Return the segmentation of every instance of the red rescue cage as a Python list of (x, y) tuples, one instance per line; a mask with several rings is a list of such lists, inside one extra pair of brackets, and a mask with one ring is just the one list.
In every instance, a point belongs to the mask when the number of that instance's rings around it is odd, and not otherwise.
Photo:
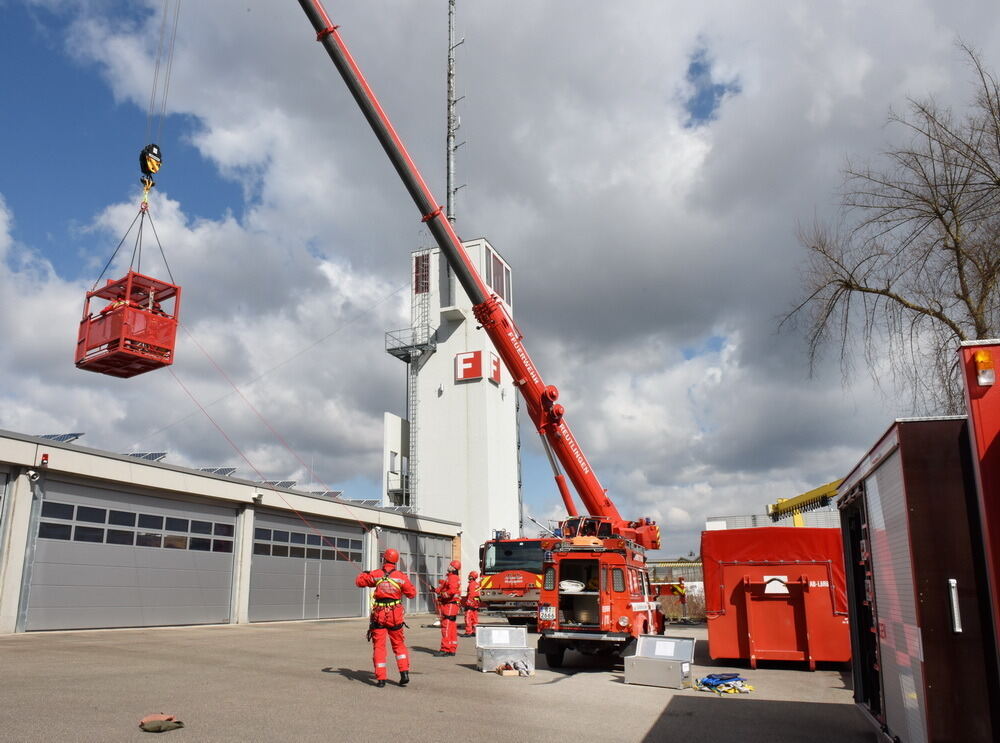
[[(109, 280), (104, 287), (87, 293), (79, 330), (75, 361), (78, 368), (117, 377), (128, 378), (169, 365), (173, 360), (181, 292), (181, 287), (130, 270), (126, 276), (118, 280)], [(106, 300), (104, 306), (92, 312), (92, 300)]]

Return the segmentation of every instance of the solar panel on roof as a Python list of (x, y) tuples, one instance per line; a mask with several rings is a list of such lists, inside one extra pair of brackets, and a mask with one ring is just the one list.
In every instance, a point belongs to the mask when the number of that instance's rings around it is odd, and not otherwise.
[(309, 494), (322, 497), (339, 498), (343, 495), (343, 491), (331, 490), (325, 491), (314, 491)]
[(128, 456), (143, 460), (145, 461), (156, 462), (162, 461), (166, 456), (168, 452), (130, 452), (126, 455)]
[(199, 470), (207, 473), (225, 476), (230, 476), (236, 471), (237, 467), (201, 467)]
[(69, 443), (74, 441), (86, 434), (83, 432), (74, 432), (76, 433), (46, 434), (38, 437), (62, 443)]
[(295, 484), (298, 482), (294, 480), (280, 480), (266, 481), (266, 480), (261, 483), (275, 487), (289, 489), (295, 486)]

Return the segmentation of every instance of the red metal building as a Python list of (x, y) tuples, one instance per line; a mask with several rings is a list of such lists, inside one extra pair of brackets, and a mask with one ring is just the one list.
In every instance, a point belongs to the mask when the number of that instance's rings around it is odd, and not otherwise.
[(997, 715), (991, 680), (992, 644), (979, 529), (973, 458), (967, 421), (961, 417), (897, 420), (843, 481), (839, 500), (848, 568), (855, 701), (888, 739), (906, 743), (940, 743), (996, 740), (991, 715)]
[(992, 656), (991, 679), (995, 693), (1000, 692), (1000, 390), (996, 383), (996, 364), (1000, 359), (1000, 340), (964, 342), (959, 349), (969, 417), (969, 433), (972, 448), (980, 532), (972, 537), (981, 539), (982, 559), (984, 573), (981, 590), (989, 605), (988, 638), (983, 651)]

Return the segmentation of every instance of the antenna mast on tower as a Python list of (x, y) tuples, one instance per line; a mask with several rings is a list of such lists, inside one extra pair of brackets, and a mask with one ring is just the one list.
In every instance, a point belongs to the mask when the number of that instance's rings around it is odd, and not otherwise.
[(453, 225), (455, 221), (455, 195), (464, 185), (455, 187), (454, 183), (455, 169), (455, 152), (465, 142), (456, 143), (456, 134), (461, 125), (460, 119), (456, 114), (456, 105), (464, 96), (456, 98), (455, 83), (455, 51), (464, 41), (464, 37), (456, 43), (454, 22), (456, 6), (456, 0), (448, 0), (449, 7), (448, 16), (448, 35), (449, 39), (448, 54), (447, 96), (446, 189), (446, 217)]

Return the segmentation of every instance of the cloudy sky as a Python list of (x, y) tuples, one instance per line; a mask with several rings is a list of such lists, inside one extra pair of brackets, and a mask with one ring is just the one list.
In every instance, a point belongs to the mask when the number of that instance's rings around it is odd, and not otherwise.
[[(669, 554), (693, 551), (706, 516), (762, 512), (764, 504), (843, 476), (896, 416), (909, 413), (903, 399), (861, 375), (844, 382), (835, 353), (810, 377), (802, 334), (776, 327), (800, 293), (798, 227), (833, 216), (845, 158), (872, 158), (899, 135), (885, 124), (889, 110), (926, 95), (961, 109), (974, 90), (958, 39), (978, 48), (989, 68), (1000, 68), (1000, 21), (993, 2), (668, 3), (565, 1), (459, 2), (458, 86), (461, 96), (458, 231), (464, 238), (486, 236), (513, 265), (517, 318), (545, 380), (560, 387), (571, 425), (623, 515), (658, 518)], [(238, 466), (243, 477), (289, 478), (363, 498), (378, 494), (382, 411), (403, 412), (404, 366), (384, 352), (382, 332), (408, 324), (408, 253), (430, 243), (413, 206), (294, 1), (183, 3), (161, 144), (166, 157), (151, 209), (173, 273), (184, 289), (182, 330), (174, 369), (122, 381), (76, 371), (72, 357), (83, 297), (137, 212), (137, 152), (144, 144), (162, 2), (0, 1), (0, 339), (0, 428), (31, 434), (85, 431), (81, 444), (116, 451), (166, 450), (173, 464)], [(446, 0), (329, 1), (327, 8), (436, 194), (444, 191)], [(529, 427), (525, 425), (525, 499), (537, 518), (557, 516), (559, 500)], [(163, 273), (157, 257), (145, 252), (145, 271)], [(197, 406), (202, 405), (243, 454), (238, 453)]]

